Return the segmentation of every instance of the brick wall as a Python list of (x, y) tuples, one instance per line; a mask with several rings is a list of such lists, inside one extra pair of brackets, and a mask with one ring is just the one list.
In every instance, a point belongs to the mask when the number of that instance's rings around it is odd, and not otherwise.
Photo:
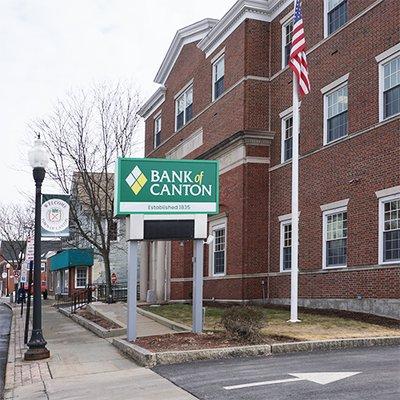
[[(312, 89), (311, 94), (303, 99), (301, 108), (300, 173), (300, 296), (306, 298), (353, 298), (359, 294), (372, 298), (400, 298), (400, 266), (389, 268), (378, 267), (378, 202), (375, 191), (400, 185), (400, 118), (395, 118), (383, 124), (379, 123), (378, 106), (378, 65), (374, 57), (400, 42), (400, 8), (397, 1), (354, 0), (349, 3), (349, 21), (370, 6), (376, 6), (327, 39), (323, 39), (323, 1), (304, 1), (303, 9), (308, 46), (311, 51), (308, 56)], [(291, 177), (291, 164), (281, 165), (281, 121), (279, 114), (292, 105), (292, 72), (287, 68), (281, 71), (281, 19), (292, 10), (289, 6), (271, 23), (247, 19), (208, 58), (192, 43), (184, 47), (166, 83), (166, 101), (146, 120), (146, 156), (161, 157), (198, 129), (203, 128), (204, 144), (187, 156), (197, 158), (239, 131), (260, 131), (274, 133), (271, 147), (247, 146), (247, 157), (270, 157), (271, 165), (246, 163), (221, 175), (221, 212), (227, 216), (227, 278), (209, 278), (207, 249), (205, 256), (206, 261), (204, 291), (205, 298), (228, 299), (258, 299), (262, 297), (262, 280), (269, 289), (267, 294), (273, 298), (289, 298), (289, 273), (279, 273), (280, 231), (279, 216), (290, 213)], [(322, 270), (322, 214), (320, 205), (348, 198), (348, 269), (343, 271)], [(349, 74), (348, 86), (349, 100), (349, 137), (329, 146), (323, 147), (323, 97), (321, 89), (345, 74)], [(172, 250), (171, 299), (188, 299), (192, 290), (192, 243), (181, 245), (175, 243)], [(175, 94), (194, 77), (194, 119), (178, 132), (174, 132)], [(225, 47), (225, 95), (211, 104), (211, 58)], [(153, 152), (153, 118), (162, 109), (162, 146)], [(187, 280), (177, 282), (177, 277)]]

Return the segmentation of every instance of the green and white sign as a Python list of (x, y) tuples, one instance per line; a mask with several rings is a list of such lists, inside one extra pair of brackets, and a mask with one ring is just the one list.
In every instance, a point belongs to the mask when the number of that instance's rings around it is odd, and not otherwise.
[(179, 160), (132, 158), (118, 158), (115, 177), (115, 216), (121, 216), (132, 214), (170, 214), (174, 213), (181, 214), (190, 213), (215, 214), (219, 212), (219, 172), (218, 161)]

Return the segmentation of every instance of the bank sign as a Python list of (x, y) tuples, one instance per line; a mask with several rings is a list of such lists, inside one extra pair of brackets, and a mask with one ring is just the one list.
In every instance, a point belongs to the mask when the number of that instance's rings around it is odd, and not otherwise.
[(219, 196), (218, 161), (150, 159), (119, 158), (117, 162), (115, 178), (115, 216), (121, 216), (132, 214), (176, 214), (194, 213), (215, 214), (219, 212)]

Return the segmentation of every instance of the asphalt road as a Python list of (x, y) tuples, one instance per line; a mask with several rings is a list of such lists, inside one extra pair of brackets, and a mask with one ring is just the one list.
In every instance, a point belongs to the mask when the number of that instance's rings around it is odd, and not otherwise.
[[(226, 399), (259, 400), (281, 400), (285, 399), (306, 400), (400, 400), (400, 346), (396, 346), (309, 353), (297, 353), (259, 358), (248, 358), (208, 361), (156, 367), (154, 371), (181, 387), (200, 399), (215, 400)], [(351, 376), (345, 377), (333, 374), (348, 372)], [(318, 375), (298, 375), (301, 373), (318, 373)], [(253, 385), (245, 387), (241, 386), (247, 384)]]
[(6, 364), (7, 362), (8, 349), (9, 337), (11, 322), (11, 310), (5, 305), (0, 303), (0, 398), (3, 398), (4, 381)]

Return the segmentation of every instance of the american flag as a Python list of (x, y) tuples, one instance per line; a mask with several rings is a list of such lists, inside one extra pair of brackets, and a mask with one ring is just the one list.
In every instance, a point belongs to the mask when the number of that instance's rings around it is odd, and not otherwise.
[(306, 50), (306, 46), (301, 6), (302, 0), (296, 0), (292, 37), (292, 43), (289, 61), (289, 66), (297, 77), (299, 86), (299, 91), (301, 95), (307, 95), (310, 91), (310, 83), (308, 73), (308, 67), (305, 50)]

